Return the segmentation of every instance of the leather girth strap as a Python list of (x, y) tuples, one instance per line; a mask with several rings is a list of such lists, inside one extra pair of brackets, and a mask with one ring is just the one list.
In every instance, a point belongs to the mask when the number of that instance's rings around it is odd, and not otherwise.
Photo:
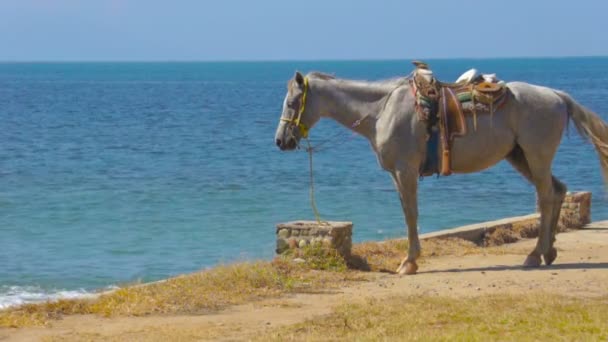
[(451, 155), (450, 155), (453, 139), (457, 137), (466, 135), (467, 132), (465, 119), (459, 99), (451, 88), (447, 87), (441, 87), (440, 92), (438, 111), (439, 115), (439, 125), (442, 150), (440, 175), (447, 176), (452, 173), (451, 164)]

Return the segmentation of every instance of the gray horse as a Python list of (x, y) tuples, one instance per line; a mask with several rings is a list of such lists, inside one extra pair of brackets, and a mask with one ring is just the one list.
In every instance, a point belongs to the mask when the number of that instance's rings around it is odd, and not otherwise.
[[(425, 160), (427, 132), (426, 124), (419, 120), (415, 107), (415, 97), (407, 78), (376, 82), (368, 82), (338, 79), (332, 76), (316, 72), (304, 76), (297, 71), (288, 84), (281, 117), (275, 136), (277, 146), (282, 150), (293, 150), (321, 117), (331, 118), (368, 139), (381, 167), (390, 173), (399, 192), (407, 226), (409, 243), (408, 254), (396, 271), (400, 274), (415, 274), (418, 268), (416, 261), (421, 251), (417, 226), (418, 213), (417, 190), (421, 163)], [(593, 143), (600, 158), (604, 180), (608, 179), (608, 125), (595, 114), (579, 104), (564, 92), (521, 82), (507, 83), (512, 95), (507, 103), (492, 115), (478, 115), (476, 129), (454, 140), (452, 148), (452, 170), (456, 173), (473, 173), (489, 168), (504, 159), (535, 186), (541, 214), (539, 237), (535, 248), (526, 258), (523, 266), (536, 267), (541, 266), (541, 255), (548, 266), (558, 257), (554, 245), (556, 228), (562, 203), (566, 193), (566, 186), (552, 175), (551, 165), (569, 118), (573, 121), (579, 133)], [(473, 127), (472, 117), (467, 117), (467, 127)]]

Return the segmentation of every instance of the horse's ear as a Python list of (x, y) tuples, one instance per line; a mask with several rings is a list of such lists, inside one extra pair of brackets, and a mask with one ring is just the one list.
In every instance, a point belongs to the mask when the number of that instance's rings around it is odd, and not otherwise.
[(294, 78), (295, 80), (299, 86), (303, 86), (304, 82), (304, 78), (302, 74), (298, 71), (296, 71)]

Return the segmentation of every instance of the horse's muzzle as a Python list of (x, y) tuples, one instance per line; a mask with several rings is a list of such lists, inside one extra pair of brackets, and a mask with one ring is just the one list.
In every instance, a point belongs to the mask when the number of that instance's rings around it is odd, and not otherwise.
[(284, 140), (282, 139), (276, 139), (276, 144), (279, 148), (279, 149), (283, 151), (288, 150), (293, 150), (296, 148), (297, 144), (296, 140), (292, 138), (289, 138)]

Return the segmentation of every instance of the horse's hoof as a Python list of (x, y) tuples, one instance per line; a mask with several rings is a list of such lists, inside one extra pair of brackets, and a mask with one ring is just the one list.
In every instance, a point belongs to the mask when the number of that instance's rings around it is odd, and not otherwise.
[(552, 247), (551, 247), (550, 251), (546, 253), (543, 255), (544, 259), (546, 265), (551, 265), (556, 258), (557, 256), (557, 252), (556, 248)]
[(540, 256), (535, 255), (533, 254), (529, 254), (523, 264), (524, 267), (528, 267), (532, 268), (533, 267), (540, 267), (542, 262)]
[(416, 274), (416, 273), (418, 269), (418, 265), (413, 261), (407, 261), (398, 268), (396, 272), (401, 275), (411, 275)]

